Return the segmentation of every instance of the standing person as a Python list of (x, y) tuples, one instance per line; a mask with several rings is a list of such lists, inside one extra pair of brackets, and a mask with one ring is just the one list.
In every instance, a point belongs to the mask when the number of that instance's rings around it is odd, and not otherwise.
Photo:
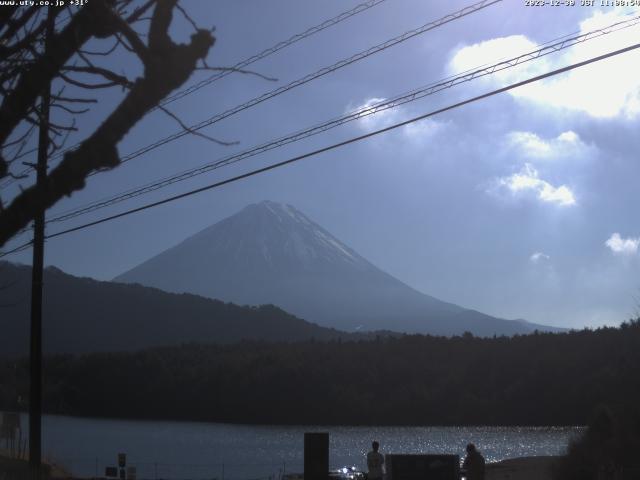
[(383, 474), (384, 456), (378, 452), (379, 448), (379, 443), (376, 441), (372, 441), (372, 451), (368, 452), (367, 457), (368, 476), (368, 480), (382, 480)]
[(467, 455), (463, 463), (463, 467), (466, 472), (466, 480), (485, 480), (485, 459), (476, 448), (474, 444), (470, 443), (466, 447)]

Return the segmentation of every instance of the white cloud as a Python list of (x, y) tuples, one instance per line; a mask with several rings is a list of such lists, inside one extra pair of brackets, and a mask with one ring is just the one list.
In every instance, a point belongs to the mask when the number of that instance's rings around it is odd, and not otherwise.
[(362, 117), (357, 120), (358, 125), (367, 130), (381, 128), (393, 124), (397, 119), (397, 109), (389, 109), (376, 111), (376, 105), (385, 101), (385, 98), (372, 97), (356, 107), (349, 106), (347, 113), (360, 112)]
[(513, 146), (516, 146), (521, 148), (532, 156), (537, 157), (548, 157), (552, 152), (552, 148), (550, 144), (542, 139), (536, 134), (528, 132), (515, 131), (517, 132), (512, 132), (507, 135), (509, 143)]
[[(449, 66), (450, 73), (457, 74), (470, 70), (475, 70), (479, 67), (497, 63), (537, 49), (537, 44), (523, 35), (511, 35), (513, 36), (495, 38), (458, 49), (450, 61)], [(512, 83), (529, 76), (535, 76), (547, 70), (550, 65), (547, 57), (543, 57), (538, 61), (526, 62), (514, 67), (499, 70), (489, 76), (481, 77), (486, 81), (499, 81), (505, 83)]]
[(529, 158), (534, 159), (555, 159), (561, 157), (571, 156), (583, 153), (588, 147), (583, 143), (578, 135), (570, 130), (562, 133), (556, 137), (548, 140), (542, 138), (535, 133), (523, 131), (513, 131), (506, 135), (506, 140), (507, 146), (517, 150)]
[(514, 194), (532, 191), (537, 193), (537, 198), (544, 202), (557, 204), (563, 206), (571, 206), (576, 204), (576, 200), (574, 195), (570, 188), (565, 185), (556, 187), (547, 181), (540, 178), (538, 171), (531, 165), (527, 163), (520, 172), (507, 177), (498, 179), (498, 184), (506, 187)]
[(612, 234), (610, 238), (604, 244), (613, 252), (617, 254), (630, 255), (636, 254), (640, 245), (640, 237), (636, 238), (628, 237), (630, 238), (622, 238), (618, 232)]
[[(361, 112), (362, 117), (357, 120), (358, 127), (367, 132), (386, 127), (400, 122), (409, 118), (403, 106), (399, 106), (384, 110), (376, 110), (376, 106), (386, 100), (384, 98), (372, 97), (356, 107), (350, 105), (346, 113)], [(446, 124), (428, 118), (423, 120), (411, 123), (401, 128), (402, 132), (407, 139), (417, 141), (429, 138), (440, 131)]]
[(550, 256), (542, 252), (534, 252), (529, 258), (532, 263), (538, 263), (545, 260), (550, 260)]
[(421, 140), (430, 138), (445, 127), (444, 123), (435, 121), (430, 119), (425, 119), (420, 121), (408, 124), (403, 129), (403, 133), (409, 138), (413, 140)]
[(557, 138), (558, 141), (573, 144), (577, 143), (581, 141), (578, 135), (574, 132), (570, 130), (560, 134)]
[[(585, 112), (594, 117), (636, 116), (640, 111), (640, 76), (630, 74), (635, 65), (640, 64), (640, 51), (632, 51), (509, 91), (512, 96), (552, 108), (560, 108)], [(578, 62), (636, 43), (639, 34), (640, 26), (636, 25), (574, 46), (557, 54), (549, 55), (487, 77), (487, 81), (503, 85), (527, 78), (557, 68)], [(450, 63), (450, 69), (454, 72), (460, 72), (485, 64), (495, 63), (498, 59), (511, 57), (537, 49), (534, 42), (521, 35), (494, 39), (461, 48), (454, 55)], [(580, 33), (583, 34), (632, 17), (624, 16), (624, 9), (613, 9), (608, 13), (597, 12), (580, 24)]]
[(575, 205), (576, 203), (573, 193), (569, 188), (563, 185), (557, 188), (545, 181), (541, 181), (543, 185), (541, 190), (539, 192), (539, 198), (543, 200), (543, 201), (557, 203), (561, 205)]

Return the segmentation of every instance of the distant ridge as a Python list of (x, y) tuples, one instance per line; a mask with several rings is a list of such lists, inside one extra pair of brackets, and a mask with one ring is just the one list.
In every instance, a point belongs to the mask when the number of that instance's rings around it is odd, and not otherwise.
[[(239, 306), (189, 294), (174, 294), (147, 287), (98, 281), (69, 275), (54, 267), (49, 267), (44, 270), (43, 325), (43, 346), (45, 353), (81, 353), (111, 351), (130, 351), (159, 346), (175, 346), (187, 343), (233, 343), (246, 340), (285, 341), (347, 339), (357, 339), (363, 337), (318, 326), (297, 318), (271, 305), (256, 307)], [(0, 261), (0, 346), (0, 356), (26, 356), (29, 351), (29, 327), (31, 267)]]
[(452, 335), (468, 331), (478, 336), (525, 334), (536, 330), (560, 330), (555, 328), (501, 319), (439, 300), (415, 290), (372, 264), (294, 207), (269, 201), (249, 205), (239, 212), (209, 227), (115, 278), (116, 282), (137, 283), (176, 293), (187, 292), (241, 304), (274, 304), (299, 317), (318, 324), (347, 331), (366, 330), (388, 330), (400, 332)]

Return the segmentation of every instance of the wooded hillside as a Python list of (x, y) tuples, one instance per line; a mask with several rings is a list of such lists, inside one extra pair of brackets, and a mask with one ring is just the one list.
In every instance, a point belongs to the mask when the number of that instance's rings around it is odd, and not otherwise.
[[(543, 334), (485, 339), (468, 336), (449, 338), (416, 335), (367, 341), (340, 341), (267, 344), (248, 342), (231, 345), (192, 345), (148, 350), (135, 353), (102, 353), (83, 356), (56, 356), (45, 359), (45, 410), (51, 413), (95, 416), (194, 420), (251, 423), (327, 424), (524, 425), (584, 425), (597, 405), (632, 406), (640, 400), (640, 321), (613, 328), (557, 334)], [(16, 408), (15, 396), (27, 397), (27, 361), (3, 361), (0, 368), (0, 408)]]

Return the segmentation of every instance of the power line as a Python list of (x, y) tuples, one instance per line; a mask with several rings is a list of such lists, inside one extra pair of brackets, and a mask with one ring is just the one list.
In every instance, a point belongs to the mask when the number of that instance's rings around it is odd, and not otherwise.
[(92, 202), (84, 206), (67, 210), (50, 219), (48, 223), (65, 221), (75, 217), (101, 209), (217, 169), (326, 131), (355, 120), (420, 99), (456, 85), (514, 67), (587, 41), (640, 23), (640, 15), (629, 20), (617, 22), (606, 27), (572, 37), (560, 37), (564, 39), (553, 43), (547, 42), (542, 48), (504, 60), (494, 64), (466, 71), (412, 91), (398, 95), (392, 98), (342, 116), (291, 134), (202, 166), (181, 172), (110, 197)]
[[(231, 69), (243, 69), (250, 65), (300, 41), (339, 23), (351, 17), (369, 9), (387, 0), (370, 0), (362, 3), (350, 10), (343, 12), (336, 16), (308, 29), (301, 33), (295, 34), (288, 39), (280, 42), (266, 49), (261, 52), (239, 62), (232, 66)], [(204, 80), (181, 91), (175, 93), (163, 100), (160, 104), (164, 106), (192, 93), (232, 73), (234, 70), (226, 70), (215, 74)]]
[(19, 246), (7, 251), (0, 252), (0, 258), (2, 258), (9, 255), (23, 251), (29, 248), (33, 243), (33, 241), (31, 240)]
[[(75, 227), (54, 233), (44, 238), (49, 239), (88, 228), (100, 224), (165, 204), (228, 184), (294, 163), (307, 158), (351, 144), (407, 125), (493, 96), (510, 90), (566, 72), (615, 56), (640, 48), (640, 42), (636, 44), (601, 55), (542, 74), (471, 98), (389, 126), (340, 142), (267, 166), (202, 187), (132, 209)], [(8, 252), (0, 254), (0, 259), (10, 253)], [(16, 248), (26, 248), (27, 243)]]
[[(267, 92), (246, 102), (213, 116), (208, 119), (166, 137), (121, 157), (120, 164), (125, 163), (166, 144), (209, 126), (238, 113), (253, 107), (266, 101), (321, 77), (399, 44), (419, 35), (503, 1), (504, 0), (482, 0), (474, 4), (468, 6), (414, 29), (407, 31), (400, 35), (337, 62), (333, 64), (306, 75), (288, 84)], [(61, 156), (71, 149), (76, 148), (79, 144), (56, 154), (53, 158)], [(95, 171), (88, 175), (90, 176), (100, 172)]]
[[(171, 95), (160, 102), (159, 106), (163, 106), (193, 93), (200, 89), (221, 79), (237, 70), (243, 69), (252, 64), (284, 49), (300, 41), (324, 30), (340, 23), (352, 17), (384, 2), (388, 0), (369, 0), (354, 7), (320, 23), (320, 24), (313, 26), (302, 32), (293, 35), (286, 40), (280, 42), (262, 51), (236, 63), (228, 70), (224, 70), (213, 75), (187, 88), (177, 92)], [(80, 144), (77, 144), (64, 150), (54, 157), (55, 159), (70, 150), (77, 148)], [(8, 182), (0, 183), (0, 188), (3, 188), (16, 181), (12, 176)], [(37, 149), (32, 149), (22, 153), (16, 159), (21, 158), (29, 154), (37, 151)], [(31, 171), (30, 167), (17, 174), (20, 176), (28, 174)], [(70, 15), (65, 18), (57, 20), (56, 25), (68, 19), (73, 15)], [(154, 107), (152, 111), (157, 109), (159, 107)]]
[(197, 124), (190, 126), (188, 130), (182, 130), (139, 149), (121, 158), (121, 164), (131, 160), (168, 143), (202, 129), (282, 94), (370, 56), (376, 54), (419, 35), (498, 3), (503, 0), (481, 0), (481, 1), (412, 30), (407, 31), (402, 34), (361, 52), (316, 71), (278, 88), (265, 93), (246, 102), (211, 117)]

